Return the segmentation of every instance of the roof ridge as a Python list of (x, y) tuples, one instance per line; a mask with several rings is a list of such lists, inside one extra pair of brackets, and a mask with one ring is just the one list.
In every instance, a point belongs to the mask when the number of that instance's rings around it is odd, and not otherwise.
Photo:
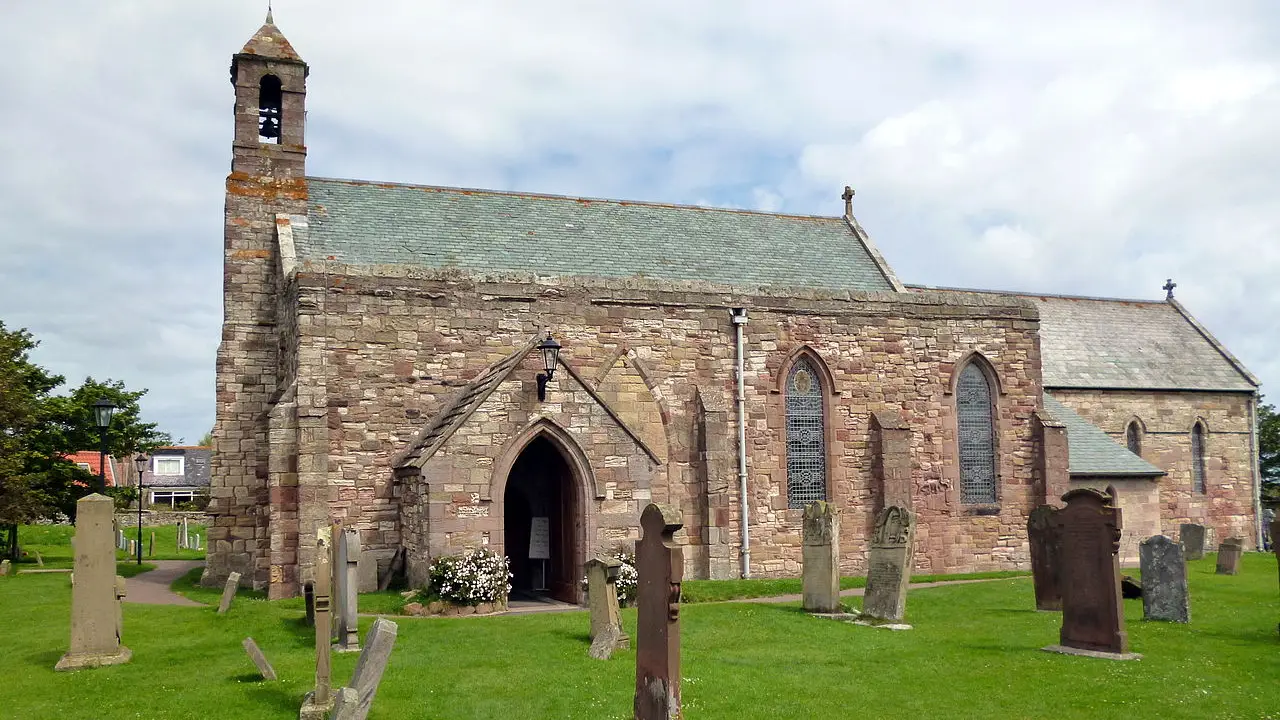
[(306, 182), (317, 181), (379, 187), (387, 189), (402, 188), (441, 192), (455, 192), (465, 194), (479, 194), (551, 200), (563, 200), (621, 205), (719, 212), (781, 218), (791, 218), (807, 220), (824, 220), (844, 224), (844, 216), (835, 216), (768, 212), (748, 209), (678, 203), (666, 203), (650, 201), (543, 193), (409, 183), (376, 181), (316, 176), (306, 176)]
[(1163, 299), (1158, 300), (1130, 298), (1078, 295), (1007, 290), (956, 287), (950, 286), (935, 286), (912, 283), (906, 283), (905, 287), (911, 289), (962, 292), (1003, 295), (1008, 295), (1031, 298), (1047, 298), (1106, 302), (1119, 302), (1164, 305), (1167, 301)]

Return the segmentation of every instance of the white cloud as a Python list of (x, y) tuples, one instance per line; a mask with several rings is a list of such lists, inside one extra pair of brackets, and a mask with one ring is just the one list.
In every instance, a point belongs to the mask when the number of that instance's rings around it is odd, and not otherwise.
[[(612, 3), (574, 1), (368, 2), (280, 0), (274, 8), (279, 25), (309, 64), (308, 169), (312, 174), (715, 204), (836, 215), (842, 186), (854, 185), (859, 218), (905, 281), (1156, 298), (1165, 276), (1177, 279), (1179, 297), (1265, 381), (1280, 382), (1280, 349), (1270, 318), (1280, 312), (1280, 255), (1273, 195), (1280, 166), (1277, 15), (1257, 3), (1101, 2), (850, 3), (833, 0)], [(192, 440), (212, 424), (213, 357), (219, 334), (222, 184), (229, 162), (231, 93), (227, 62), (261, 22), (261, 2), (79, 2), (0, 4), (0, 39), (10, 60), (0, 72), (0, 249), (7, 261), (0, 289), (0, 318), (46, 339), (38, 359), (61, 373), (117, 377), (153, 389), (145, 407), (169, 430)]]

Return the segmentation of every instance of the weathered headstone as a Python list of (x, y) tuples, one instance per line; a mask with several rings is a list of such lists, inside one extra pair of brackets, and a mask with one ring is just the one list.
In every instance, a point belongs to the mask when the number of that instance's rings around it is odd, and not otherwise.
[(1032, 510), (1028, 518), (1027, 527), (1033, 578), (1036, 609), (1043, 611), (1060, 611), (1062, 607), (1062, 599), (1059, 579), (1061, 544), (1058, 534), (1052, 523), (1053, 516), (1057, 511), (1053, 506), (1041, 505)]
[(184, 516), (181, 521), (180, 540), (180, 547), (183, 549), (190, 549), (190, 544), (189, 527), (187, 518)]
[(355, 694), (355, 703), (346, 702), (340, 697), (331, 716), (331, 720), (363, 720), (367, 717), (396, 640), (398, 628), (395, 622), (379, 617), (374, 623), (365, 639), (365, 646), (356, 664), (349, 687), (342, 690), (352, 689)]
[(1062, 496), (1067, 506), (1054, 514), (1052, 522), (1061, 539), (1060, 585), (1062, 592), (1062, 622), (1059, 645), (1045, 647), (1051, 651), (1128, 660), (1137, 656), (1129, 653), (1121, 600), (1118, 552), (1122, 528), (1121, 510), (1110, 505), (1111, 496), (1093, 488), (1077, 488)]
[(254, 640), (250, 637), (246, 637), (242, 642), (243, 647), (257, 668), (264, 680), (273, 681), (278, 678), (273, 668)]
[(315, 685), (313, 691), (306, 695), (299, 716), (301, 720), (324, 720), (334, 703), (330, 692), (331, 628), (331, 577), (332, 555), (330, 528), (322, 528), (317, 533), (314, 566), (315, 645), (316, 661)]
[(1203, 525), (1191, 523), (1180, 524), (1179, 539), (1183, 546), (1186, 560), (1198, 560), (1204, 557), (1206, 548), (1205, 546), (1206, 530)]
[(1216, 568), (1216, 574), (1223, 575), (1238, 575), (1243, 546), (1243, 538), (1229, 538), (1221, 543), (1218, 550)]
[(358, 564), (361, 550), (359, 533), (356, 529), (335, 527), (335, 545), (336, 555), (334, 563), (335, 628), (336, 651), (341, 652), (356, 652), (360, 651), (358, 629)]
[(1142, 579), (1144, 619), (1187, 623), (1190, 618), (1186, 568), (1182, 545), (1163, 535), (1157, 535), (1142, 541), (1139, 546), (1140, 566)]
[(804, 508), (802, 544), (802, 606), (805, 611), (819, 613), (834, 613), (840, 611), (840, 548), (839, 544), (840, 512), (833, 504), (817, 500)]
[(131, 651), (122, 645), (120, 633), (121, 615), (114, 553), (111, 547), (111, 527), (115, 501), (103, 495), (94, 493), (77, 501), (76, 537), (73, 541), (74, 563), (74, 580), (72, 588), (71, 638), (70, 649), (55, 666), (55, 670), (75, 670), (83, 668), (126, 663), (131, 659)]
[[(332, 706), (332, 712), (326, 716), (331, 720), (338, 720), (338, 718), (349, 718), (355, 712), (359, 702), (359, 696), (355, 689), (350, 687), (340, 687), (335, 691)], [(300, 720), (307, 720), (305, 717)], [(319, 717), (326, 717), (322, 715)]]
[(231, 572), (226, 581), (217, 612), (217, 614), (221, 615), (226, 613), (234, 599), (241, 576), (239, 572)]
[(0, 560), (0, 576), (7, 576), (11, 574), (11, 562), (9, 559)]
[(907, 589), (909, 584), (913, 560), (915, 524), (915, 513), (901, 507), (891, 506), (883, 509), (878, 515), (871, 538), (867, 580), (862, 614), (882, 620), (897, 622), (904, 617)]
[(308, 627), (315, 627), (315, 600), (314, 583), (308, 582), (303, 584), (303, 590), (305, 613), (305, 622)]
[(44, 565), (41, 553), (36, 549), (35, 554), (37, 566), (43, 568)]
[(590, 640), (589, 657), (607, 661), (615, 650), (629, 647), (629, 640), (622, 627), (617, 597), (616, 583), (621, 563), (617, 558), (592, 558), (583, 565), (586, 576), (590, 621)]
[(148, 557), (154, 557), (155, 553), (155, 533), (153, 530), (150, 534), (148, 548)]
[(672, 508), (650, 502), (641, 515), (642, 538), (637, 545), (638, 598), (638, 624), (636, 640), (636, 685), (634, 701), (634, 716), (636, 720), (673, 720), (681, 717), (681, 701), (679, 605), (683, 572), (683, 553), (675, 544), (672, 535), (683, 526), (680, 512)]

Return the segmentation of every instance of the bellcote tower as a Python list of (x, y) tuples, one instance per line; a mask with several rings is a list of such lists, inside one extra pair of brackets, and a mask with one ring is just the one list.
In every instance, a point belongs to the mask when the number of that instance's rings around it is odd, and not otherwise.
[(243, 585), (261, 589), (281, 581), (271, 577), (271, 507), (280, 505), (278, 495), (290, 489), (269, 487), (268, 416), (283, 383), (278, 315), (285, 282), (280, 259), (277, 223), (307, 212), (304, 133), (307, 66), (275, 24), (269, 11), (264, 24), (232, 58), (230, 72), (235, 94), (231, 173), (226, 181), (224, 240), (224, 319), (216, 371), (216, 416), (209, 511), (207, 583), (221, 583), (230, 572), (240, 572)]

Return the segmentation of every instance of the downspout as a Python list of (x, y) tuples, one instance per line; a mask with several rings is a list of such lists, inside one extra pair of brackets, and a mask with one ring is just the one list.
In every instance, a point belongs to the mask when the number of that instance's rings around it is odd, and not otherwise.
[(738, 471), (740, 502), (741, 544), (740, 557), (742, 578), (750, 578), (750, 560), (749, 507), (747, 481), (747, 458), (745, 424), (746, 420), (745, 401), (744, 357), (744, 326), (748, 320), (745, 308), (734, 308), (730, 317), (735, 328), (736, 352), (736, 399), (738, 442)]
[[(1249, 407), (1251, 467), (1253, 491), (1253, 501), (1255, 532), (1256, 550), (1262, 551), (1264, 530), (1262, 522), (1261, 497), (1261, 484), (1258, 449), (1257, 430), (1257, 401), (1258, 397), (1256, 391), (1250, 396)], [(1277, 540), (1273, 538), (1273, 543)]]

